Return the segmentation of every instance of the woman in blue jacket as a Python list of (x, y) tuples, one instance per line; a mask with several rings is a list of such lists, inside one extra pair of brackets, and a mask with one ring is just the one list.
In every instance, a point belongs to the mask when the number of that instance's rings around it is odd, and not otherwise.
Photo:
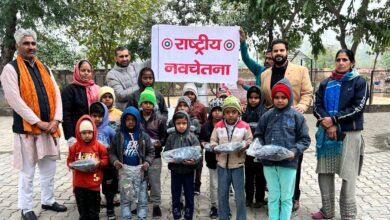
[(335, 216), (335, 190), (334, 177), (337, 173), (342, 179), (342, 185), (340, 195), (340, 211), (342, 219), (355, 219), (357, 212), (355, 197), (356, 180), (360, 172), (363, 157), (364, 145), (361, 133), (363, 129), (363, 115), (365, 104), (369, 97), (369, 87), (364, 78), (360, 76), (354, 67), (355, 63), (354, 53), (350, 50), (346, 49), (340, 49), (336, 55), (336, 68), (328, 78), (321, 82), (315, 96), (314, 111), (314, 115), (317, 119), (318, 130), (316, 134), (316, 143), (317, 165), (318, 180), (322, 199), (322, 207), (320, 211), (312, 214), (312, 219), (329, 219)]

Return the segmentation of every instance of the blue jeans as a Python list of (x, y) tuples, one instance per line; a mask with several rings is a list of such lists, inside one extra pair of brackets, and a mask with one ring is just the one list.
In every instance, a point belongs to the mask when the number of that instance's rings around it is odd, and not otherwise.
[[(143, 180), (140, 185), (139, 193), (138, 197), (137, 214), (137, 220), (145, 220), (147, 219), (148, 209), (148, 204), (147, 185), (147, 181)], [(131, 220), (131, 208), (132, 202), (128, 200), (125, 196), (123, 192), (121, 192), (120, 195), (120, 204), (121, 208), (122, 220)]]
[(292, 200), (294, 193), (296, 174), (296, 169), (292, 168), (277, 166), (264, 166), (264, 173), (266, 180), (268, 188), (269, 193), (268, 198), (268, 206), (269, 220), (288, 220), (291, 218), (292, 206)]
[(230, 185), (232, 184), (234, 189), (237, 214), (236, 219), (239, 220), (247, 220), (246, 211), (245, 197), (244, 182), (244, 168), (242, 167), (233, 169), (229, 169), (223, 168), (218, 166), (218, 196), (219, 218), (221, 220), (229, 220), (229, 215), (230, 211), (229, 204), (229, 193)]
[(182, 190), (184, 190), (185, 204), (185, 209), (184, 218), (187, 220), (192, 220), (193, 218), (194, 206), (194, 177), (195, 173), (193, 170), (191, 173), (187, 174), (180, 174), (174, 173), (172, 170), (171, 175), (171, 185), (173, 218), (176, 219), (181, 219), (180, 200)]

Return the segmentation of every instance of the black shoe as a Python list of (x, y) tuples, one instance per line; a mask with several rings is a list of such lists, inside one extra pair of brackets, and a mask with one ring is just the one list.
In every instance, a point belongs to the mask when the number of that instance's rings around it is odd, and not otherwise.
[(161, 210), (159, 206), (153, 206), (153, 210), (152, 215), (153, 218), (159, 218), (163, 215), (162, 214)]
[(252, 201), (248, 200), (246, 200), (246, 207), (252, 207)]
[(209, 217), (212, 219), (217, 219), (218, 217), (218, 212), (217, 208), (213, 206), (213, 208), (212, 206), (209, 213)]
[(22, 213), (22, 219), (25, 220), (37, 220), (37, 218), (34, 212), (32, 211), (26, 212), (28, 213), (23, 214), (23, 210)]
[(55, 211), (59, 212), (63, 212), (67, 211), (67, 207), (56, 202), (55, 202), (51, 205), (43, 205), (42, 203), (41, 207), (42, 209)]
[(114, 210), (107, 210), (107, 219), (110, 220), (116, 220), (116, 218)]
[(134, 215), (138, 214), (137, 213), (137, 209), (135, 209), (130, 212)]

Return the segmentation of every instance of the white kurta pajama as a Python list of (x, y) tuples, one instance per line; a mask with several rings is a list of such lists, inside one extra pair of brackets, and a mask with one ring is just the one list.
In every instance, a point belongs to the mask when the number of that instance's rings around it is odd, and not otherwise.
[[(37, 164), (40, 171), (41, 204), (46, 205), (51, 205), (55, 202), (54, 193), (54, 177), (56, 169), (56, 160), (60, 159), (59, 142), (59, 138), (53, 138), (50, 134), (44, 133), (39, 135), (23, 134), (14, 133), (14, 162), (14, 167), (20, 171), (19, 176), (18, 207), (26, 212), (32, 210), (33, 206), (32, 198), (33, 196), (33, 181), (35, 172), (35, 168)], [(19, 88), (18, 75), (11, 64), (7, 64), (4, 68), (0, 77), (5, 97), (8, 103), (15, 112), (31, 125), (35, 124), (41, 120), (27, 105), (21, 97)], [(54, 120), (62, 121), (62, 103), (59, 89), (52, 74), (50, 75), (55, 87), (57, 99)]]

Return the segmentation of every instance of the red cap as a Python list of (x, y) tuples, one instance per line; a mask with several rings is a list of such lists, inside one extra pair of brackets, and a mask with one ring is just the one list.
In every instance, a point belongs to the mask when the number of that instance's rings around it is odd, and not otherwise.
[(281, 92), (285, 94), (287, 96), (288, 100), (290, 100), (291, 94), (290, 95), (290, 90), (288, 86), (282, 83), (278, 83), (280, 84), (276, 84), (272, 89), (272, 99), (274, 99), (275, 95), (277, 92)]

